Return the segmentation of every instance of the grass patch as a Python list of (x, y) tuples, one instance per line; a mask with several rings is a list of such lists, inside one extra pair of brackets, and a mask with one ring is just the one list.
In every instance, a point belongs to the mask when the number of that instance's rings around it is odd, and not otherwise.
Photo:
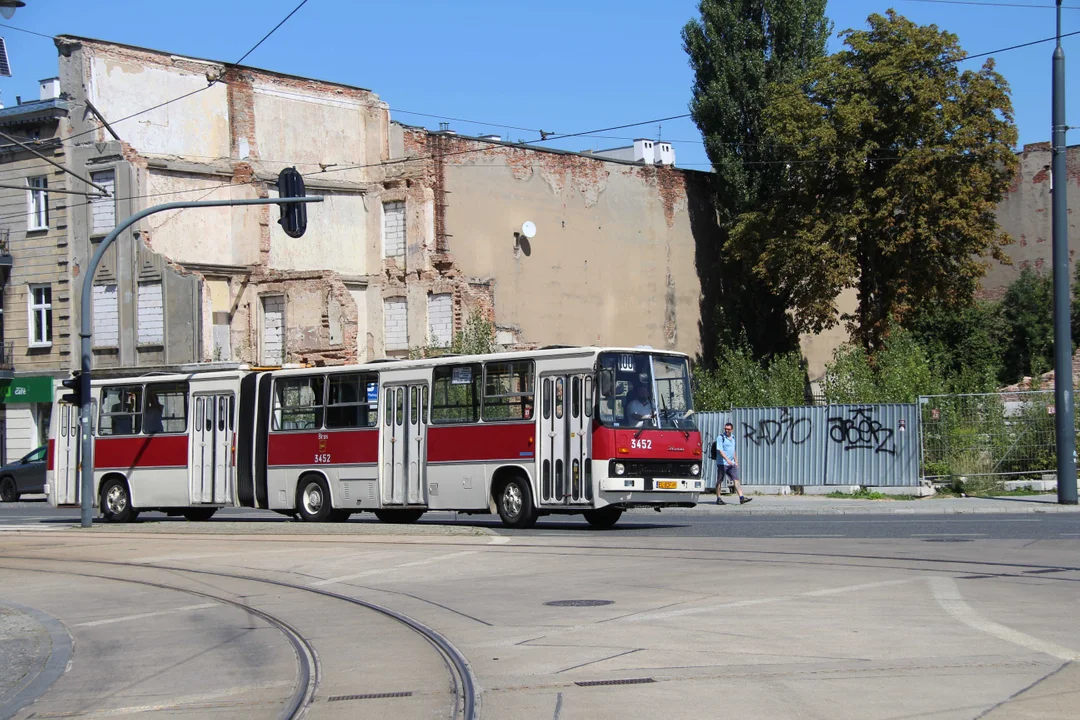
[(836, 499), (882, 500), (911, 500), (918, 499), (913, 495), (892, 495), (874, 491), (864, 488), (855, 493), (834, 492), (826, 495), (826, 497)]

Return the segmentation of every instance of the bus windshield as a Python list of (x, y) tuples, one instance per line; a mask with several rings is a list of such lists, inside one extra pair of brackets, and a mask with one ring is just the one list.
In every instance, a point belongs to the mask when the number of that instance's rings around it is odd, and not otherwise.
[(685, 357), (642, 353), (601, 353), (599, 365), (599, 418), (602, 423), (614, 427), (695, 430), (696, 426), (692, 418), (693, 413), (688, 362)]

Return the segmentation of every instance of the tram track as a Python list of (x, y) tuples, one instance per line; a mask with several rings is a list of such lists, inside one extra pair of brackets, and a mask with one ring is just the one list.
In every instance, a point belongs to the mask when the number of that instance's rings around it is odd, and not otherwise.
[[(438, 653), (446, 665), (454, 689), (454, 707), (450, 717), (465, 720), (478, 720), (480, 716), (480, 700), (478, 684), (467, 659), (447, 638), (434, 629), (402, 613), (378, 604), (332, 591), (265, 577), (150, 563), (134, 563), (100, 560), (69, 560), (28, 556), (5, 555), (5, 560), (44, 561), (54, 563), (73, 563), (128, 568), (144, 568), (164, 571), (216, 577), (264, 584), (325, 597), (365, 608), (398, 622), (424, 638)], [(296, 637), (306, 643), (302, 636), (284, 622), (244, 604), (198, 591), (139, 580), (68, 571), (10, 566), (0, 566), (5, 569), (70, 575), (127, 582), (175, 590), (223, 602), (253, 613), (278, 627), (277, 622), (296, 633)], [(315, 688), (313, 686), (306, 702), (295, 715), (282, 715), (289, 718), (300, 718), (314, 699)], [(316, 685), (321, 675), (321, 669), (314, 648), (310, 648), (314, 664)]]
[(275, 615), (251, 606), (222, 596), (168, 584), (135, 579), (63, 570), (54, 570), (5, 565), (3, 569), (55, 575), (62, 575), (127, 583), (187, 594), (231, 606), (261, 619), (279, 631), (290, 643), (295, 655), (297, 667), (295, 688), (278, 717), (284, 720), (298, 720), (303, 717), (314, 700), (322, 675), (321, 666), (317, 652), (309, 640), (291, 625)]

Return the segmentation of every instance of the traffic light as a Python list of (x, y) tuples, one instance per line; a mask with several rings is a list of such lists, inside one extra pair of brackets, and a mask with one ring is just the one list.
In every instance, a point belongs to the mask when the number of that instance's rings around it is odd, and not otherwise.
[[(280, 204), (281, 216), (278, 222), (289, 237), (300, 238), (306, 230), (306, 205), (301, 203)], [(277, 183), (279, 198), (305, 197), (305, 188), (303, 176), (293, 167), (281, 169)]]
[(82, 391), (83, 380), (81, 371), (75, 371), (70, 378), (62, 381), (62, 385), (71, 391), (62, 395), (61, 401), (67, 403), (80, 407), (83, 403)]

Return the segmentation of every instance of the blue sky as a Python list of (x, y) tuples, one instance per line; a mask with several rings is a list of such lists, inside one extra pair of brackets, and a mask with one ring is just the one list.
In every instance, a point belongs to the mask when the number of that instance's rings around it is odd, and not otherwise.
[[(513, 140), (538, 138), (536, 133), (501, 126), (571, 133), (686, 113), (692, 78), (681, 44), (680, 29), (696, 12), (697, 0), (551, 0), (526, 3), (485, 0), (388, 2), (354, 0), (311, 0), (244, 64), (370, 88), (390, 104), (395, 120), (437, 128), (440, 119), (405, 113), (411, 111), (481, 122), (450, 121), (452, 128), (467, 134), (496, 133)], [(299, 0), (186, 0), (182, 2), (135, 0), (29, 0), (7, 24), (50, 35), (70, 33), (229, 62), (235, 61), (295, 6)], [(829, 0), (828, 13), (837, 30), (863, 26), (868, 14), (892, 8), (921, 24), (935, 24), (958, 35), (962, 46), (972, 55), (1054, 35), (1054, 12), (1050, 9), (969, 6), (901, 0)], [(999, 54), (997, 67), (1011, 84), (1021, 144), (1049, 140), (1051, 43)], [(51, 40), (2, 27), (15, 77), (0, 79), (3, 104), (37, 97), (37, 80), (56, 74), (56, 53)], [(674, 142), (679, 166), (707, 170), (707, 161), (697, 129), (689, 119), (604, 133), (607, 137), (565, 139), (552, 145), (577, 150), (619, 146), (628, 138), (658, 134)], [(1080, 35), (1064, 40), (1072, 95), (1068, 120), (1080, 126)], [(1063, 32), (1080, 30), (1080, 9), (1066, 11)], [(1053, 0), (985, 0), (1050, 6)], [(1080, 143), (1079, 130), (1070, 133), (1070, 144)]]

